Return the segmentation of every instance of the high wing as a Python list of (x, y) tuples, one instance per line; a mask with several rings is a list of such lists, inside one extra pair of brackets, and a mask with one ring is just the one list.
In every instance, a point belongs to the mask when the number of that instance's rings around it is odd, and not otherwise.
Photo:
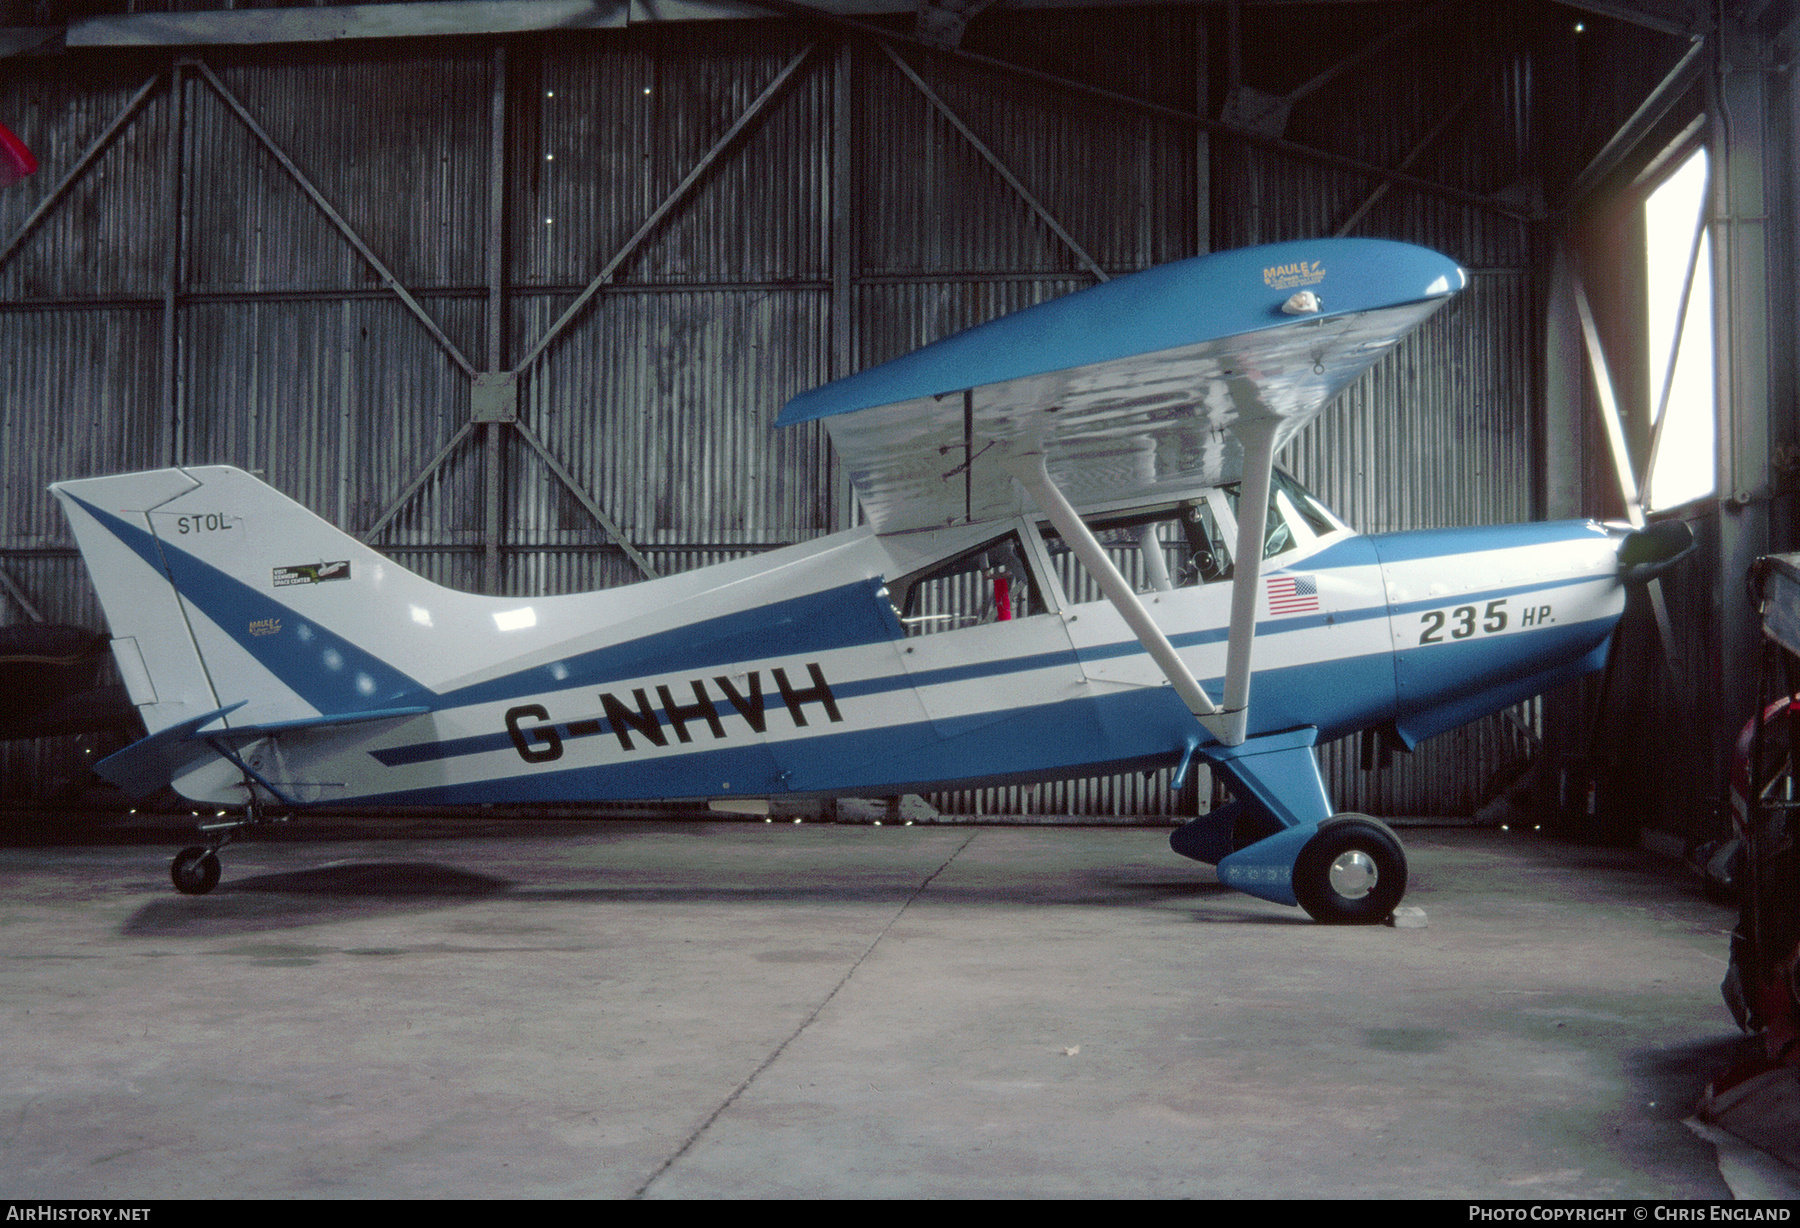
[[(823, 419), (872, 525), (881, 533), (1014, 516), (1031, 510), (1001, 458), (1008, 452), (1041, 447), (1052, 477), (1073, 504), (1134, 501), (1237, 481), (1244, 473), (1239, 424), (1272, 422), (1277, 449), (1345, 387), (1465, 285), (1465, 274), (1454, 262), (1430, 250), (1385, 240), (1334, 239), (1235, 250), (1159, 266), (1009, 315), (801, 395), (783, 407), (778, 426)], [(1302, 292), (1311, 292), (1318, 309), (1284, 308)]]
[[(1038, 513), (1050, 518), (1202, 724), (1228, 746), (1244, 740), (1268, 485), (1275, 452), (1339, 393), (1466, 284), (1464, 271), (1441, 254), (1396, 241), (1328, 239), (1235, 250), (1157, 267), (1015, 313), (796, 397), (784, 407), (777, 425), (824, 420), (873, 528), (882, 534)], [(1225, 691), (1221, 706), (1200, 688), (1074, 510), (1081, 506), (1155, 501), (1234, 481), (1243, 482)]]

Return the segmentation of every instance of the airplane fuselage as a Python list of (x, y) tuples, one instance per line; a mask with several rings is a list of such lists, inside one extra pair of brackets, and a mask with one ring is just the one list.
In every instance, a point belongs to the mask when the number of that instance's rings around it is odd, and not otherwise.
[[(1052, 596), (1042, 612), (908, 636), (885, 579), (917, 558), (896, 559), (894, 545), (860, 529), (753, 559), (610, 592), (509, 603), (483, 613), (511, 630), (486, 635), (505, 655), (477, 664), (435, 623), (467, 623), (428, 608), (394, 635), (419, 649), (404, 655), (386, 649), (380, 704), (429, 707), (411, 719), (289, 732), (262, 747), (256, 768), (294, 802), (415, 804), (758, 797), (780, 794), (884, 794), (1172, 766), (1196, 734), (1193, 720), (1108, 603)], [(1569, 523), (1370, 536), (1342, 532), (1271, 561), (1258, 622), (1252, 734), (1312, 725), (1321, 741), (1373, 726), (1390, 726), (1408, 744), (1597, 667), (1623, 603), (1613, 541), (1593, 524)], [(1197, 678), (1216, 693), (1224, 668), (1230, 585), (1216, 582), (1149, 592), (1144, 600)], [(249, 639), (284, 634), (357, 638), (323, 607), (352, 597), (364, 570), (379, 605), (380, 572), (355, 566), (347, 583), (293, 585), (267, 595), (283, 608), (240, 620)], [(242, 774), (215, 761), (177, 781), (182, 793), (208, 801), (241, 801)], [(254, 724), (254, 706), (227, 719)], [(658, 610), (653, 629), (633, 612)]]

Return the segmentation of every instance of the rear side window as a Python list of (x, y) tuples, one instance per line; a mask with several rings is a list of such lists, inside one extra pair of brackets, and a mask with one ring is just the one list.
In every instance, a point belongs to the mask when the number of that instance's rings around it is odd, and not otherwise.
[(908, 637), (1024, 617), (1045, 611), (1016, 533), (1009, 533), (932, 568), (888, 584), (889, 595)]

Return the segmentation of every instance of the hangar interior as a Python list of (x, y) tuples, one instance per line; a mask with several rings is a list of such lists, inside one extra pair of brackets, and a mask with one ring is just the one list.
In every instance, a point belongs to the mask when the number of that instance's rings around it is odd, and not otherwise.
[[(1325, 234), (1399, 238), (1446, 252), (1469, 269), (1473, 288), (1280, 458), (1326, 504), (1363, 531), (1628, 513), (1626, 489), (1648, 488), (1647, 512), (1692, 523), (1703, 550), (1668, 587), (1662, 626), (1634, 610), (1611, 675), (1429, 740), (1407, 754), (1374, 737), (1324, 748), (1327, 783), (1341, 807), (1384, 816), (1469, 816), (1507, 791), (1608, 836), (1650, 827), (1693, 842), (1721, 822), (1728, 740), (1747, 710), (1758, 647), (1743, 576), (1750, 559), (1793, 545), (1794, 21), (1780, 3), (1214, 3), (1197, 5), (927, 4), (399, 4), (318, 15), (309, 6), (17, 2), (5, 7), (0, 110), (45, 168), (0, 199), (0, 315), (6, 366), (0, 581), (6, 623), (104, 624), (47, 484), (57, 479), (186, 463), (238, 464), (430, 579), (476, 592), (524, 594), (603, 588), (765, 550), (855, 524), (857, 508), (818, 425), (771, 431), (773, 411), (792, 394), (988, 319), (1111, 277), (1201, 252)], [(1167, 772), (933, 797), (951, 814), (1111, 817), (1191, 814), (1206, 798), (1170, 790)], [(1655, 254), (1712, 307), (1683, 337), (1709, 332), (1713, 406), (1665, 397), (1647, 283)], [(107, 734), (5, 743), (4, 799), (17, 806), (79, 794), (87, 761), (119, 740)], [(1654, 424), (1711, 411), (1712, 483), (1659, 503), (1651, 466), (1698, 455), (1691, 435), (1664, 450)], [(1704, 221), (1647, 237), (1647, 202), (1698, 155)]]
[[(36, 154), (38, 172), (0, 194), (0, 629), (105, 626), (49, 482), (178, 464), (239, 465), (424, 577), (471, 592), (520, 595), (608, 588), (767, 551), (857, 524), (855, 498), (818, 423), (771, 429), (788, 397), (987, 320), (1115, 277), (1200, 253), (1321, 235), (1396, 238), (1445, 252), (1468, 270), (1471, 286), (1287, 449), (1279, 463), (1348, 523), (1368, 532), (1575, 517), (1685, 522), (1700, 548), (1625, 617), (1609, 672), (1402, 750), (1376, 735), (1321, 748), (1325, 781), (1339, 807), (1389, 818), (1467, 819), (1513, 806), (1597, 844), (1697, 847), (1727, 831), (1728, 767), (1765, 659), (1751, 562), (1796, 547), (1800, 101), (1793, 84), (1800, 20), (1783, 0), (1257, 0), (1091, 5), (1049, 0), (423, 0), (330, 7), (297, 0), (0, 0), (0, 121)], [(1544, 900), (1588, 892), (1644, 930), (1582, 956), (1631, 967), (1617, 1001), (1652, 1000), (1638, 981), (1680, 909), (1610, 896), (1611, 851), (1530, 854), (1531, 904), (1487, 883), (1468, 888), (1490, 929), (1564, 943)], [(1166, 772), (933, 795), (942, 814), (1134, 824), (1191, 815), (1212, 799)], [(35, 696), (15, 694), (12, 740), (0, 743), (0, 805), (38, 813), (101, 804), (86, 765), (134, 736), (124, 728), (30, 738)], [(252, 892), (205, 916), (147, 905), (118, 921), (124, 936), (192, 937), (260, 967), (393, 955), (408, 941), (384, 916), (350, 951), (246, 938), (279, 910)], [(1356, 1019), (1440, 992), (1440, 974), (1331, 940), (1295, 959), (1296, 977), (1339, 986), (1336, 1011)], [(634, 982), (640, 1035), (688, 1043), (653, 1067), (659, 1088), (715, 1062), (741, 1083), (707, 1121), (719, 1120), (862, 966), (854, 951), (842, 981), (797, 987), (822, 1003), (765, 1057), (696, 1041)], [(41, 1184), (58, 1162), (61, 1091), (23, 1093), (8, 1192), (114, 1190), (101, 1169)], [(1187, 969), (1164, 947), (1127, 975), (1097, 940), (1068, 929), (1066, 958), (1096, 978), (1067, 993), (1150, 1002)], [(1428, 1082), (1455, 1026), (1420, 1015), (1364, 1028), (1358, 1062)], [(671, 1151), (607, 1193), (703, 1196), (744, 1188), (676, 1162), (709, 1154), (685, 1121), (666, 1127)], [(184, 1021), (167, 1046), (202, 1084), (232, 1060), (164, 980), (141, 1008)], [(297, 1087), (322, 1077), (299, 1056), (327, 1027), (284, 997), (257, 1016)], [(443, 1192), (454, 1164), (396, 1184), (343, 1176), (326, 1142), (318, 1167), (278, 1192)], [(632, 931), (704, 1010), (733, 970), (663, 946), (674, 923)], [(498, 1166), (554, 1165), (560, 1153), (469, 1139), (441, 1088), (419, 1096), (435, 1128)], [(1585, 1184), (1533, 1135), (1530, 1175), (1498, 1174), (1485, 1192), (1659, 1188)], [(771, 1001), (831, 963), (840, 934), (766, 952)], [(1315, 999), (1294, 999), (1279, 1039), (1307, 1096), (1335, 1076), (1312, 1071)], [(544, 1033), (565, 988), (545, 974), (546, 1011), (477, 1055), (505, 1071), (509, 1045), (574, 1048), (586, 1038)], [(1391, 1188), (1344, 1160), (1342, 1191), (1473, 1189), (1446, 1159)], [(1713, 1049), (1663, 1053), (1635, 1087), (1678, 1096)], [(59, 1043), (16, 1064), (89, 1063), (86, 1036), (108, 1013), (76, 1011)], [(355, 1102), (346, 1063), (282, 1130), (337, 1129), (324, 1098)], [(987, 888), (1038, 864), (1005, 834), (973, 881)], [(1470, 975), (1527, 996), (1521, 959), (1483, 947)], [(1623, 1022), (1590, 1004), (1555, 1018), (1617, 1029), (1654, 1050), (1657, 1019)], [(400, 1029), (384, 987), (351, 978), (357, 1020)], [(1407, 1117), (1390, 1084), (1346, 1090), (1373, 1123)], [(677, 892), (658, 845), (630, 865), (646, 894)], [(1423, 859), (1448, 881), (1462, 872), (1457, 833), (1428, 839)], [(928, 883), (952, 835), (934, 830), (909, 854)], [(462, 898), (499, 889), (434, 868), (427, 889)], [(1134, 867), (1114, 895), (1137, 902), (1168, 888)], [(1221, 1050), (1219, 1080), (1255, 1079), (1259, 1058)], [(230, 1168), (198, 1174), (201, 1194), (249, 1189)], [(59, 931), (62, 905), (22, 894), (19, 909)], [(714, 848), (690, 863), (772, 884)], [(308, 882), (264, 865), (271, 891), (308, 901)], [(1669, 1136), (1633, 1118), (1634, 1147), (1666, 1156)], [(856, 865), (821, 908), (857, 900), (867, 872)], [(1348, 1112), (1312, 1141), (1322, 1152), (1364, 1122)], [(735, 1145), (773, 1173), (756, 1120)], [(549, 852), (571, 883), (586, 881), (585, 853)], [(893, 992), (903, 999), (932, 975), (924, 955)], [(1459, 1066), (1442, 1099), (1480, 1103)], [(909, 1192), (885, 1173), (846, 1193)], [(105, 1035), (97, 1068), (137, 1049)], [(520, 964), (502, 953), (482, 973), (504, 981)], [(95, 1126), (105, 1157), (137, 1153)], [(530, 1192), (597, 1192), (559, 1177)], [(1132, 1076), (1162, 1082), (1146, 1049)]]

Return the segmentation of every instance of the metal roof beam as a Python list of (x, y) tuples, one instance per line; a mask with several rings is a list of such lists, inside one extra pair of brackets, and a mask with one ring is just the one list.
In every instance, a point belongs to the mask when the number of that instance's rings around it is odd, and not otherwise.
[(1623, 23), (1674, 35), (1691, 36), (1701, 33), (1707, 24), (1700, 17), (1700, 6), (1685, 0), (1558, 0), (1564, 7), (1615, 20)]
[(934, 46), (953, 47), (959, 44), (969, 22), (993, 4), (996, 0), (919, 0), (914, 34), (922, 41)]
[(519, 33), (544, 30), (624, 27), (629, 19), (630, 0), (468, 0), (464, 2), (433, 2), (270, 9), (242, 9), (133, 14), (91, 17), (71, 23), (64, 39), (69, 47), (224, 45), (246, 45), (362, 39)]
[(1702, 76), (1707, 41), (1696, 36), (1683, 56), (1588, 164), (1575, 178), (1564, 201), (1565, 207), (1578, 201), (1621, 164), (1642, 139), (1665, 118), (1691, 86)]
[[(614, 28), (641, 22), (755, 18), (762, 12), (747, 0), (418, 0), (412, 3), (319, 6), (266, 9), (223, 8), (214, 10), (99, 15), (70, 23), (67, 46), (192, 46), (520, 33), (548, 30)], [(1692, 35), (1705, 28), (1706, 7), (1691, 0), (1560, 0), (1571, 9), (1670, 34)], [(968, 20), (994, 0), (980, 0), (960, 11), (951, 3), (910, 0), (826, 0), (818, 6), (838, 16), (870, 16), (911, 12), (920, 13), (922, 42), (954, 29), (953, 44)], [(54, 27), (32, 27), (2, 32), (0, 56), (26, 50), (56, 36)], [(1066, 8), (1079, 0), (1009, 0), (1012, 8)], [(926, 12), (950, 18), (944, 31), (925, 28)], [(1258, 6), (1277, 6), (1294, 0), (1251, 0)], [(1113, 0), (1119, 8), (1158, 0)]]
[(758, 6), (770, 12), (854, 31), (887, 43), (905, 43), (989, 69), (1190, 126), (1211, 133), (1230, 136), (1296, 159), (1328, 166), (1458, 202), (1519, 221), (1535, 220), (1528, 214), (1486, 195), (1461, 189), (1350, 157), (1333, 153), (1223, 121), (966, 50), (930, 47), (911, 35), (850, 18), (845, 18), (788, 0), (757, 0)]

